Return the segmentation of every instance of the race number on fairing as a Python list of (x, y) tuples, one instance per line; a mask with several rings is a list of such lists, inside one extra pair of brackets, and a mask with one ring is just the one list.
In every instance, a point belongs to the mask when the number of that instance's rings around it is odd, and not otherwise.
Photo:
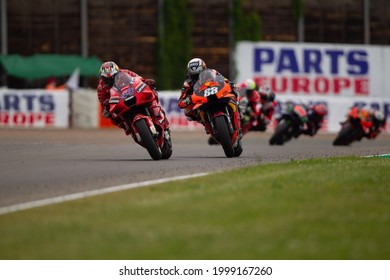
[(205, 97), (216, 94), (217, 92), (218, 94), (218, 87), (210, 87), (212, 88), (208, 88), (204, 90), (204, 95)]

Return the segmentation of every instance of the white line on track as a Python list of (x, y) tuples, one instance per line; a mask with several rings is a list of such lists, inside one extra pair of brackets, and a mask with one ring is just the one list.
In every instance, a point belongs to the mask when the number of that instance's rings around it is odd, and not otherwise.
[(75, 200), (83, 198), (105, 194), (120, 191), (142, 187), (146, 187), (157, 184), (175, 181), (204, 176), (208, 175), (210, 173), (196, 173), (198, 174), (186, 175), (160, 179), (122, 185), (110, 187), (102, 189), (88, 191), (77, 193), (61, 196), (40, 200), (17, 204), (4, 207), (0, 208), (0, 215), (33, 208), (48, 205), (50, 205), (67, 201)]

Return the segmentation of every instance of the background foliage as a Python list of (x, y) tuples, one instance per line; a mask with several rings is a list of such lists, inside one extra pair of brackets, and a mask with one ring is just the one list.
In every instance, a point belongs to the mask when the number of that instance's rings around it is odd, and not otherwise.
[(191, 14), (186, 0), (165, 0), (164, 2), (163, 15), (163, 24), (159, 27), (158, 46), (158, 85), (159, 89), (175, 89), (180, 88), (185, 77), (186, 73), (186, 65), (190, 57), (192, 43), (191, 42), (191, 29), (192, 23)]
[(244, 14), (242, 7), (242, 0), (233, 0), (233, 8), (231, 12), (233, 20), (234, 40), (236, 42), (245, 40), (250, 41), (258, 41), (262, 40), (261, 19), (258, 13), (253, 11), (248, 14)]

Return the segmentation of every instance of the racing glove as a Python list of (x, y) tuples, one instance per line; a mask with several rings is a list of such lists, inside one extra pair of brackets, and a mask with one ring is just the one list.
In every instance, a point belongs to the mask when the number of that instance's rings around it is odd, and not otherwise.
[(156, 81), (153, 79), (144, 79), (144, 82), (152, 89), (156, 89)]
[(109, 118), (111, 115), (109, 109), (108, 101), (107, 99), (104, 103), (104, 104), (102, 112), (102, 116), (105, 118)]
[(185, 98), (178, 104), (180, 108), (184, 108), (191, 104), (192, 103), (191, 96), (188, 96)]

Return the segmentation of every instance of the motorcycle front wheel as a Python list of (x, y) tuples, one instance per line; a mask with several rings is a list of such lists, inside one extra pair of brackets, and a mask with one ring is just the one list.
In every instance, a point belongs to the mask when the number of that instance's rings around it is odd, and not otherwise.
[(238, 157), (242, 154), (243, 150), (241, 140), (238, 142), (238, 144), (236, 148), (234, 148), (234, 157)]
[(169, 159), (171, 156), (173, 152), (172, 147), (172, 142), (170, 132), (169, 130), (165, 132), (168, 134), (169, 138), (164, 138), (164, 142), (162, 150), (162, 159)]
[(349, 122), (346, 122), (342, 127), (336, 138), (333, 142), (333, 145), (336, 146), (347, 146), (353, 142), (354, 140), (354, 135), (355, 134), (353, 128)]
[(149, 154), (152, 158), (154, 160), (160, 160), (162, 157), (162, 152), (160, 148), (157, 144), (154, 138), (150, 129), (145, 120), (146, 119), (139, 119), (135, 124), (136, 127), (141, 139), (143, 145), (147, 150)]
[(221, 115), (222, 116), (217, 116), (214, 120), (215, 127), (218, 134), (218, 138), (223, 148), (225, 155), (230, 158), (234, 156), (235, 152), (232, 144), (230, 135), (227, 122), (225, 117)]
[(269, 144), (272, 145), (276, 144), (279, 145), (283, 145), (284, 142), (287, 135), (288, 131), (290, 125), (283, 119), (278, 123), (278, 124), (275, 129), (275, 131), (271, 138), (270, 137)]

